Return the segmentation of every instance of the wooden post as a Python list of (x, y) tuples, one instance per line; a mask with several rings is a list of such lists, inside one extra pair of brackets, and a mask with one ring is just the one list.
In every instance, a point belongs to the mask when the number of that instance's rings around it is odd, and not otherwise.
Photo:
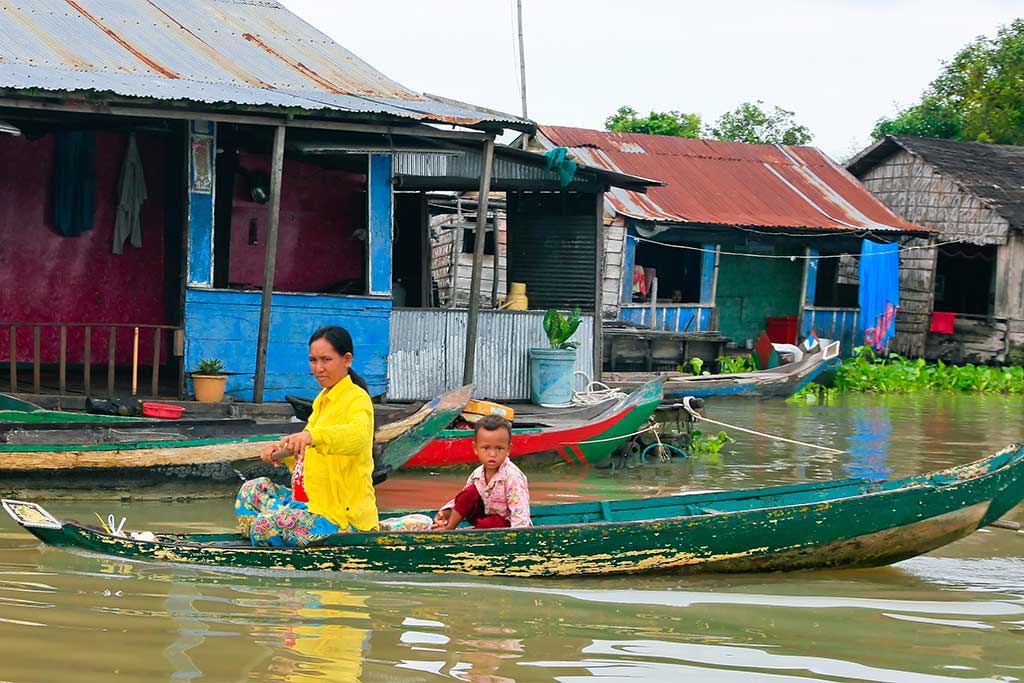
[(107, 387), (109, 396), (113, 397), (115, 392), (115, 374), (116, 352), (116, 334), (117, 328), (113, 326), (109, 326), (108, 347)]
[(84, 394), (87, 398), (91, 393), (91, 325), (86, 325), (84, 329), (83, 362), (83, 382)]
[(463, 378), (463, 385), (473, 383), (474, 379), (475, 356), (477, 336), (484, 244), (486, 229), (486, 222), (494, 152), (494, 139), (490, 138), (484, 142), (483, 153), (483, 165), (480, 181), (477, 214), (476, 235), (474, 249), (466, 339), (466, 345)]
[(17, 375), (16, 338), (16, 326), (10, 324), (9, 329), (9, 361), (10, 383), (10, 388), (11, 392), (17, 392), (18, 388)]
[(66, 390), (67, 349), (67, 326), (61, 325), (59, 329), (59, 393), (64, 394)]
[(420, 306), (424, 308), (433, 308), (433, 276), (432, 271), (433, 255), (430, 226), (429, 206), (426, 192), (421, 192), (419, 212), (420, 220), (421, 250), (421, 295)]
[(263, 401), (264, 387), (266, 375), (266, 358), (268, 347), (272, 297), (275, 275), (279, 225), (284, 148), (286, 128), (278, 125), (275, 129), (273, 146), (270, 191), (271, 196), (269, 222), (266, 242), (263, 286), (258, 335), (253, 397), (254, 402), (259, 403)]
[(132, 362), (131, 396), (137, 395), (138, 367), (139, 337), (139, 329), (136, 325), (134, 329), (133, 339)]
[(159, 327), (154, 328), (154, 338), (153, 345), (154, 349), (152, 371), (152, 396), (155, 397), (159, 396), (159, 380), (162, 336), (163, 330)]
[(498, 228), (498, 218), (496, 212), (492, 226), (493, 243), (494, 251), (492, 264), (491, 309), (498, 309), (499, 276), (500, 254), (500, 244)]
[(657, 329), (657, 306), (658, 284), (658, 278), (653, 276), (650, 292), (650, 296), (649, 305), (651, 317), (649, 324), (651, 329)]
[(33, 326), (33, 392), (38, 395), (41, 390), (41, 357), (40, 353), (41, 339), (41, 329), (39, 325)]
[(599, 382), (603, 371), (603, 318), (602, 314), (603, 302), (604, 260), (604, 227), (603, 222), (604, 200), (604, 192), (597, 192), (595, 205), (596, 213), (596, 249), (595, 306), (593, 328), (593, 379)]

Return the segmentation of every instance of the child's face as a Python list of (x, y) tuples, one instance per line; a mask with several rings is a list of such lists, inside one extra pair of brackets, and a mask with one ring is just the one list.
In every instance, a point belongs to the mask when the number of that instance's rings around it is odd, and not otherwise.
[(496, 470), (507, 459), (510, 449), (510, 436), (507, 430), (502, 429), (490, 430), (482, 429), (476, 432), (473, 445), (474, 451), (481, 463), (489, 470)]

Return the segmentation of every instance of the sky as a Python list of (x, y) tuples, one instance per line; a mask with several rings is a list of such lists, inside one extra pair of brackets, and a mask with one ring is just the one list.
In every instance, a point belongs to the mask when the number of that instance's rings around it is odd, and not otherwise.
[[(916, 101), (947, 60), (969, 41), (981, 35), (993, 36), (998, 27), (1024, 15), (1023, 0), (794, 0), (693, 2), (686, 0), (523, 0), (528, 116), (539, 123), (602, 129), (606, 118), (625, 104), (641, 112), (674, 110), (700, 114), (708, 124), (744, 101), (762, 100), (768, 109), (776, 105), (794, 112), (796, 121), (810, 128), (812, 143), (840, 162), (869, 144), (874, 121)], [(394, 80), (413, 90), (441, 95), (509, 113), (521, 114), (513, 0), (376, 0), (281, 0), (284, 5)]]

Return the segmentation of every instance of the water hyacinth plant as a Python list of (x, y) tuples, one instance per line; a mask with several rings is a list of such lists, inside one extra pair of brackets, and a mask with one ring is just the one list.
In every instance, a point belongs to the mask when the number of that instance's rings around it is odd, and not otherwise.
[(923, 359), (909, 360), (897, 354), (877, 355), (868, 347), (856, 347), (855, 356), (845, 361), (836, 374), (835, 387), (843, 391), (865, 391), (883, 393), (908, 393), (920, 391), (967, 392), (1017, 394), (1024, 394), (1024, 367), (1018, 366), (1003, 367), (981, 366), (970, 364), (959, 366), (945, 364), (940, 360), (933, 364), (927, 362)]

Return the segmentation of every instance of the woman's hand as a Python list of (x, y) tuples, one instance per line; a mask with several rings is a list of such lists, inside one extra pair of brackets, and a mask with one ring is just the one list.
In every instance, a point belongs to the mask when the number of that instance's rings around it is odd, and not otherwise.
[(260, 457), (261, 461), (268, 464), (272, 464), (276, 468), (281, 462), (280, 457), (274, 457), (284, 449), (282, 441), (277, 442), (272, 442), (267, 444), (261, 452)]
[(313, 439), (311, 433), (305, 430), (298, 433), (289, 435), (284, 438), (286, 444), (286, 448), (294, 455), (302, 456), (309, 445), (311, 445)]
[(292, 455), (303, 455), (307, 446), (312, 443), (312, 435), (307, 431), (303, 431), (298, 433), (285, 436), (279, 441), (270, 443), (265, 447), (261, 453), (260, 458), (263, 462), (270, 464), (276, 467), (281, 464), (283, 458)]

